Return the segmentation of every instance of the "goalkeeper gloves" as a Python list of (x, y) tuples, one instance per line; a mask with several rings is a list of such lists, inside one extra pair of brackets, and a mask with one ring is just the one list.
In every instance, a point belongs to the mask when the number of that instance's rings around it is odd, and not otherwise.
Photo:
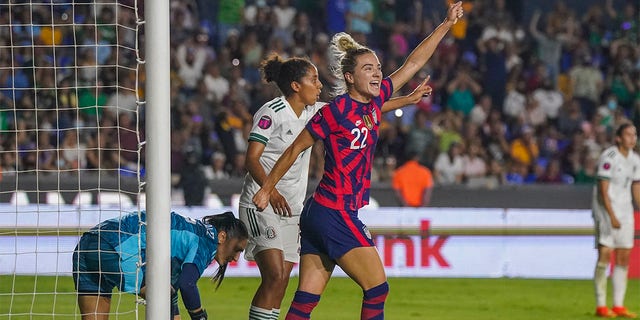
[(208, 318), (208, 316), (206, 310), (203, 308), (199, 309), (201, 310), (195, 312), (189, 311), (188, 312), (192, 320), (207, 320)]

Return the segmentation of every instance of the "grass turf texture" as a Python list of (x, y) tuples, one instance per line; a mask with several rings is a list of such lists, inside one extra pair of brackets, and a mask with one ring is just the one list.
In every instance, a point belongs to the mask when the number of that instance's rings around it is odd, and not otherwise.
[[(557, 319), (595, 319), (593, 313), (595, 309), (592, 282), (588, 280), (479, 279), (405, 278), (389, 278), (391, 290), (386, 306), (386, 319), (473, 319), (477, 320), (490, 319), (528, 320)], [(76, 314), (75, 295), (70, 277), (52, 277), (33, 277), (20, 276), (16, 277), (10, 276), (0, 276), (0, 319), (80, 319)], [(212, 319), (247, 319), (248, 307), (260, 279), (254, 278), (227, 278), (216, 293), (210, 280), (201, 279), (199, 283), (204, 305)], [(334, 278), (330, 282), (318, 306), (313, 313), (313, 319), (349, 320), (358, 319), (362, 292), (349, 278)], [(109, 319), (133, 319), (134, 299), (132, 295), (114, 295), (111, 312), (130, 312), (116, 316)], [(626, 299), (629, 309), (640, 312), (640, 280), (630, 280)], [(285, 297), (281, 316), (283, 320), (293, 295), (297, 281), (295, 277), (291, 282)], [(188, 316), (180, 302), (182, 318), (187, 320)], [(141, 307), (140, 319), (144, 319), (144, 307)], [(13, 302), (10, 293), (13, 286), (15, 291)], [(38, 295), (30, 294), (37, 287)], [(10, 307), (14, 316), (7, 316)]]

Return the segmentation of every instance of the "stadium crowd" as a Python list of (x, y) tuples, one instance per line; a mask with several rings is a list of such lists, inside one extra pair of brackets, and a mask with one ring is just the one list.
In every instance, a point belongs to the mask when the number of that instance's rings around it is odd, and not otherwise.
[[(465, 15), (450, 31), (424, 69), (402, 93), (407, 94), (429, 74), (434, 94), (385, 118), (380, 133), (372, 181), (390, 181), (395, 169), (416, 152), (421, 163), (432, 170), (435, 185), (464, 184), (475, 187), (536, 183), (581, 184), (594, 182), (597, 157), (609, 144), (615, 127), (626, 120), (640, 126), (640, 48), (638, 44), (638, 8), (630, 1), (594, 1), (584, 13), (575, 11), (559, 0), (553, 9), (533, 13), (528, 21), (509, 8), (505, 0), (464, 1)], [(349, 31), (356, 40), (376, 50), (385, 72), (396, 69), (412, 48), (435, 28), (435, 23), (443, 19), (426, 8), (427, 1), (399, 0), (241, 0), (207, 1), (172, 0), (171, 5), (171, 166), (179, 186), (199, 188), (209, 180), (244, 176), (244, 154), (254, 111), (278, 93), (276, 87), (262, 82), (257, 65), (271, 51), (284, 57), (307, 56), (318, 68), (324, 87), (321, 101), (330, 101), (333, 80), (327, 54), (330, 36), (339, 31)], [(0, 67), (1, 162), (4, 175), (17, 170), (64, 170), (135, 167), (137, 160), (136, 118), (143, 133), (144, 117), (135, 114), (136, 98), (135, 83), (137, 79), (143, 89), (144, 75), (115, 65), (134, 64), (135, 32), (121, 25), (136, 25), (132, 10), (118, 10), (117, 16), (110, 5), (83, 6), (77, 4), (30, 11), (28, 5), (0, 12), (0, 63)], [(322, 145), (316, 145), (309, 175), (317, 179), (322, 173)], [(103, 22), (95, 27), (69, 27), (68, 19)], [(41, 26), (29, 28), (20, 23), (31, 23)]]

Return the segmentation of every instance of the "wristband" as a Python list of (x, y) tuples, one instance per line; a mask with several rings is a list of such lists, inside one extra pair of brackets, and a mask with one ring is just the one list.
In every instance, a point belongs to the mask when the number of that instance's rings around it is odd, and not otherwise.
[(203, 308), (196, 312), (188, 311), (188, 312), (192, 320), (207, 320), (208, 318), (208, 316), (206, 310)]

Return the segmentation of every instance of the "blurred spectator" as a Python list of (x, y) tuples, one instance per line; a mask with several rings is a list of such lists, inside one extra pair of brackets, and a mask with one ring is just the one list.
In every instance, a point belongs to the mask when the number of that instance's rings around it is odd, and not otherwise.
[(414, 114), (413, 123), (408, 129), (406, 135), (403, 139), (406, 143), (404, 152), (408, 159), (410, 154), (417, 154), (420, 163), (428, 167), (432, 167), (438, 152), (438, 138), (434, 132), (428, 120), (428, 114), (422, 111), (418, 111)]
[(557, 119), (561, 108), (564, 102), (564, 98), (560, 92), (556, 90), (551, 80), (552, 79), (545, 79), (542, 84), (542, 86), (534, 91), (532, 96), (533, 100), (537, 102), (544, 112), (546, 116), (546, 121), (553, 125), (557, 125)]
[(524, 164), (517, 161), (509, 161), (507, 165), (507, 170), (505, 176), (505, 183), (509, 185), (521, 185), (525, 183), (525, 180), (529, 173), (528, 167)]
[(518, 119), (523, 117), (525, 111), (526, 101), (526, 82), (522, 79), (518, 79), (515, 83), (511, 85), (507, 93), (504, 103), (503, 107), (503, 111), (509, 120), (510, 124), (514, 122)]
[(209, 63), (206, 69), (206, 73), (204, 77), (204, 83), (207, 89), (208, 99), (213, 101), (218, 104), (221, 103), (222, 99), (228, 94), (229, 90), (229, 81), (224, 77), (221, 74), (219, 65), (216, 63)]
[(557, 159), (551, 159), (547, 164), (542, 175), (537, 178), (537, 182), (549, 184), (560, 184), (564, 182), (562, 177), (560, 161)]
[(571, 136), (575, 132), (581, 130), (582, 124), (585, 120), (581, 111), (580, 107), (580, 103), (577, 99), (573, 99), (566, 102), (564, 106), (561, 110), (558, 119), (558, 129), (563, 135), (567, 136)]
[(272, 10), (274, 15), (276, 24), (273, 33), (273, 37), (280, 39), (285, 47), (291, 47), (293, 44), (293, 36), (294, 20), (297, 14), (297, 9), (289, 4), (290, 0), (277, 0), (275, 5)]
[(231, 176), (226, 172), (225, 168), (226, 158), (223, 152), (214, 152), (211, 158), (211, 165), (204, 167), (204, 174), (208, 180), (220, 180), (227, 179)]
[(183, 149), (185, 164), (182, 168), (178, 185), (183, 191), (185, 206), (199, 206), (203, 205), (204, 198), (207, 181), (204, 171), (200, 163), (201, 154), (197, 146), (188, 143)]
[(231, 30), (240, 30), (243, 19), (243, 9), (245, 6), (245, 0), (227, 0), (218, 2), (217, 19), (217, 44), (220, 45), (225, 43), (229, 35)]
[(480, 140), (476, 138), (469, 143), (466, 149), (466, 153), (462, 156), (463, 162), (463, 180), (469, 185), (476, 186), (484, 183), (484, 179), (487, 173), (487, 165), (481, 145)]
[[(349, 0), (347, 8), (347, 32), (355, 34), (361, 34), (365, 36), (368, 39), (372, 31), (372, 24), (374, 16), (374, 9), (370, 0)], [(366, 41), (359, 43), (368, 43)]]
[(471, 187), (485, 187), (491, 189), (496, 188), (506, 183), (506, 179), (504, 165), (497, 160), (491, 159), (489, 162), (487, 173), (485, 177), (483, 185), (468, 185)]
[(78, 135), (78, 130), (74, 128), (75, 129), (69, 129), (64, 132), (64, 136), (60, 148), (61, 162), (59, 166), (61, 170), (77, 170), (86, 168), (86, 145), (80, 141), (80, 137)]
[(515, 162), (520, 163), (527, 167), (531, 166), (539, 155), (539, 149), (534, 135), (535, 133), (533, 128), (529, 126), (524, 126), (521, 130), (519, 137), (513, 140), (510, 147), (510, 153), (511, 159)]
[(545, 112), (538, 101), (534, 99), (532, 94), (527, 94), (526, 101), (525, 110), (522, 121), (522, 125), (527, 125), (537, 129), (541, 126), (546, 123), (547, 119)]
[(501, 32), (488, 32), (489, 30), (483, 34), (483, 38), (479, 39), (477, 43), (480, 61), (479, 66), (482, 76), (482, 82), (484, 87), (484, 91), (491, 96), (493, 102), (501, 106), (504, 102), (507, 79), (507, 60), (506, 47), (510, 45), (514, 42), (511, 32), (507, 28), (502, 22), (496, 22), (498, 28), (505, 28)]
[(622, 11), (614, 9), (613, 0), (606, 0), (606, 11), (610, 17), (614, 20), (614, 27), (615, 37), (635, 45), (638, 45), (638, 31), (637, 8), (635, 7), (633, 2), (628, 1), (626, 2)]
[(57, 152), (55, 147), (51, 143), (51, 133), (45, 130), (42, 130), (39, 135), (37, 149), (37, 160), (38, 158), (37, 170), (52, 171), (57, 169)]
[[(573, 26), (574, 24), (566, 21), (569, 17), (560, 16), (561, 12), (555, 12), (559, 15), (553, 16), (549, 16), (543, 33), (538, 30), (538, 23), (542, 13), (538, 10), (534, 12), (530, 23), (529, 30), (536, 41), (538, 45), (538, 57), (547, 69), (549, 79), (554, 87), (560, 71), (560, 62), (563, 43), (570, 41), (572, 30), (568, 30), (567, 33), (563, 33), (562, 27), (559, 23)], [(564, 6), (559, 1), (558, 8), (564, 8)]]
[(325, 10), (325, 14), (327, 30), (330, 35), (332, 35), (339, 32), (343, 32), (347, 30), (347, 20), (348, 0), (327, 0)]
[(409, 160), (395, 170), (393, 175), (392, 186), (396, 193), (397, 197), (403, 206), (416, 207), (424, 207), (428, 206), (431, 200), (432, 189), (434, 184), (432, 174), (430, 169), (422, 165), (418, 162), (419, 154), (412, 151), (408, 156)]
[(469, 115), (469, 121), (477, 125), (483, 125), (487, 119), (492, 108), (492, 103), (491, 96), (485, 94), (480, 97), (478, 102), (472, 109)]
[(583, 161), (581, 161), (581, 166), (577, 170), (574, 180), (576, 184), (586, 184), (590, 185), (594, 184), (597, 180), (596, 176), (597, 172), (597, 158), (595, 158), (588, 153), (585, 153)]
[(475, 104), (475, 100), (474, 95), (480, 94), (482, 89), (480, 85), (466, 72), (464, 70), (460, 70), (452, 81), (447, 85), (447, 92), (449, 93), (448, 106), (453, 111), (462, 113), (463, 116), (468, 116)]
[(502, 163), (506, 161), (510, 156), (510, 147), (507, 136), (506, 125), (497, 118), (492, 118), (490, 117), (483, 129), (483, 143), (483, 147), (491, 158)]
[(198, 82), (203, 77), (203, 71), (207, 61), (206, 51), (194, 45), (192, 41), (188, 41), (179, 46), (176, 55), (178, 72), (177, 73), (182, 81), (182, 89), (185, 93), (189, 94), (195, 91)]
[(587, 54), (583, 54), (579, 59), (579, 64), (573, 66), (569, 72), (571, 81), (573, 96), (579, 102), (581, 110), (587, 119), (591, 119), (599, 102), (600, 94), (602, 93), (604, 85), (603, 77), (600, 71), (593, 65), (591, 55)]
[(436, 181), (438, 185), (446, 185), (459, 184), (463, 181), (464, 167), (464, 161), (462, 155), (462, 150), (463, 146), (459, 142), (454, 142), (450, 144), (447, 152), (441, 152), (436, 161), (434, 167)]

